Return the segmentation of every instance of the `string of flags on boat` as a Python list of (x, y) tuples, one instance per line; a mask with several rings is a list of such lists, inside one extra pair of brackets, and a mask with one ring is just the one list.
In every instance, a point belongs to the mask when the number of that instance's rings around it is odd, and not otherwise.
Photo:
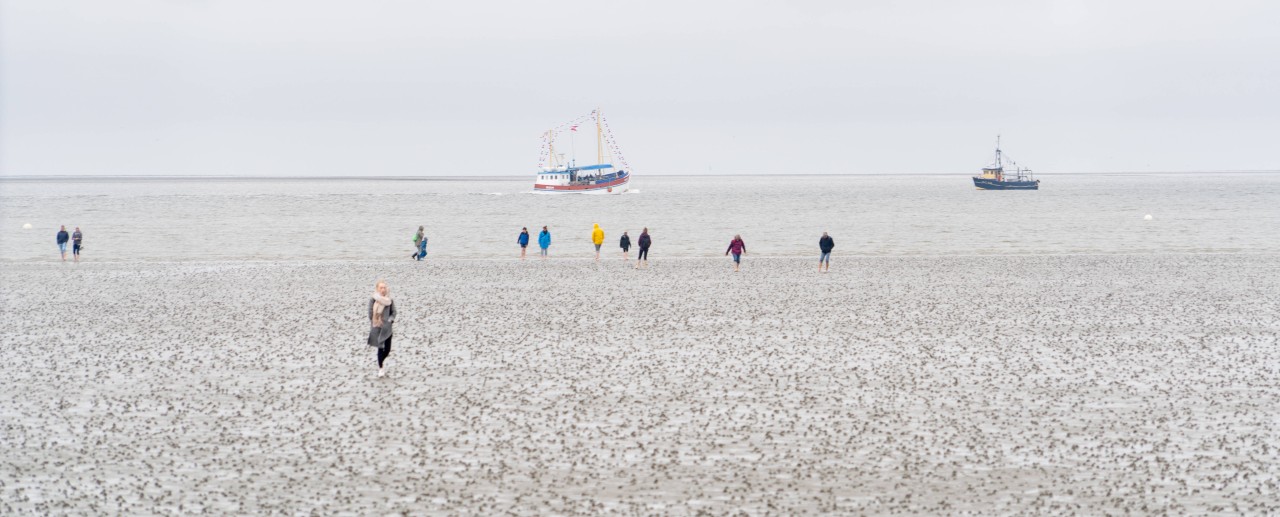
[[(580, 125), (586, 124), (596, 117), (596, 109), (589, 113), (558, 125), (542, 133), (541, 138), (539, 157), (537, 167), (541, 170), (551, 158), (551, 143), (556, 133), (565, 130), (576, 133)], [(600, 114), (600, 122), (604, 140), (611, 155), (617, 159), (618, 164), (622, 166), (622, 170), (631, 171), (631, 167), (625, 158), (603, 114)]]

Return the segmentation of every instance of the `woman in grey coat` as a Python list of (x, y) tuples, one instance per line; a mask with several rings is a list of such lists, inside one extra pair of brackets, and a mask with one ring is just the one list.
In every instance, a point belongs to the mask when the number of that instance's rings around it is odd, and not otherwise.
[(375, 287), (375, 291), (370, 297), (368, 313), (371, 324), (371, 328), (368, 339), (368, 346), (377, 347), (378, 376), (381, 377), (385, 375), (384, 363), (391, 350), (392, 338), (392, 326), (396, 313), (394, 303), (390, 296), (386, 281), (379, 280)]

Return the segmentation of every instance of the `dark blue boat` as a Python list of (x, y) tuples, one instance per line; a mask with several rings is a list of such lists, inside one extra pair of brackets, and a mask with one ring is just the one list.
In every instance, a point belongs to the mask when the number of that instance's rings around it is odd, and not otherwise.
[[(1022, 168), (1011, 159), (1005, 158), (999, 146), (999, 137), (998, 135), (994, 164), (982, 169), (982, 174), (972, 178), (976, 188), (983, 190), (1038, 190), (1040, 181), (1033, 178), (1031, 170)], [(1014, 169), (1007, 174), (1003, 166), (1006, 160)]]

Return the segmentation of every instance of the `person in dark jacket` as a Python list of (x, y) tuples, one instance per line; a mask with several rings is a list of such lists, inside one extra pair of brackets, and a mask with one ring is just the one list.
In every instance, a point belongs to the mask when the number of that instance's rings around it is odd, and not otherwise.
[(818, 268), (820, 272), (829, 271), (829, 261), (831, 252), (834, 247), (834, 242), (827, 232), (823, 232), (823, 234), (819, 241), (819, 245), (821, 254)]
[(740, 271), (741, 254), (742, 255), (746, 253), (746, 246), (740, 235), (735, 235), (728, 248), (725, 254), (726, 256), (732, 254), (734, 262), (734, 272)]
[(622, 236), (621, 236), (619, 244), (623, 254), (624, 260), (630, 260), (628, 255), (631, 244), (629, 236), (625, 230)]
[(368, 307), (368, 316), (371, 324), (368, 339), (368, 346), (377, 347), (378, 376), (382, 378), (385, 374), (385, 362), (391, 350), (393, 332), (392, 325), (396, 316), (396, 309), (390, 296), (388, 284), (380, 279), (375, 286), (375, 291), (371, 296)]
[(646, 226), (639, 237), (637, 242), (639, 250), (636, 268), (647, 267), (648, 253), (652, 243), (652, 239)]
[(518, 243), (521, 249), (520, 252), (520, 259), (524, 260), (526, 257), (526, 253), (527, 247), (530, 241), (530, 236), (527, 227), (522, 227), (522, 230), (518, 237)]
[(56, 241), (61, 253), (62, 260), (65, 261), (66, 250), (69, 239), (69, 235), (65, 228), (65, 225), (62, 225), (60, 231), (56, 235)]

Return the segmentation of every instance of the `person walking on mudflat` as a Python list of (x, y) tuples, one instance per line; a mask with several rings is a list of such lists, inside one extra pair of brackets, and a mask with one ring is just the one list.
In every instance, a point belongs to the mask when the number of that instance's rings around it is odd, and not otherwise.
[(59, 232), (56, 235), (56, 242), (60, 250), (62, 261), (66, 260), (67, 243), (69, 239), (69, 235), (65, 228), (65, 225), (62, 225)]
[(599, 226), (598, 224), (593, 224), (593, 228), (591, 236), (593, 244), (595, 248), (595, 260), (599, 261), (600, 255), (600, 250), (603, 243), (605, 235), (603, 230)]
[(424, 226), (420, 226), (413, 239), (414, 244), (416, 251), (410, 257), (419, 261), (423, 260), (426, 255), (427, 238), (425, 235)]
[(72, 233), (71, 238), (73, 246), (73, 257), (75, 262), (78, 263), (82, 247), (83, 235), (79, 227), (76, 227), (74, 232)]
[(647, 267), (648, 252), (652, 244), (652, 239), (648, 231), (647, 227), (645, 227), (638, 239), (638, 247), (639, 249), (637, 263), (635, 268)]
[(734, 239), (731, 242), (725, 254), (726, 256), (732, 254), (735, 266), (734, 267), (735, 272), (740, 271), (741, 256), (746, 253), (746, 246), (740, 235), (735, 235)]
[(825, 266), (825, 271), (829, 271), (829, 267), (830, 255), (834, 247), (834, 242), (827, 232), (823, 232), (823, 234), (819, 241), (820, 252), (821, 252), (818, 268), (820, 272), (824, 272), (824, 264)]
[(530, 236), (527, 227), (522, 227), (522, 230), (518, 237), (517, 241), (520, 247), (520, 259), (523, 260), (526, 258), (526, 251), (530, 241)]
[(631, 244), (629, 236), (625, 230), (620, 239), (619, 243), (622, 250), (622, 254), (625, 260), (630, 260), (628, 255)]
[(369, 301), (368, 315), (371, 324), (368, 339), (368, 345), (377, 348), (378, 377), (383, 377), (385, 373), (385, 361), (390, 354), (392, 342), (392, 325), (396, 316), (396, 309), (390, 295), (389, 287), (385, 281), (379, 280), (375, 286), (375, 290)]
[(544, 226), (538, 238), (538, 243), (540, 247), (540, 254), (541, 258), (546, 259), (548, 254), (548, 249), (551, 244), (551, 235), (547, 226)]

